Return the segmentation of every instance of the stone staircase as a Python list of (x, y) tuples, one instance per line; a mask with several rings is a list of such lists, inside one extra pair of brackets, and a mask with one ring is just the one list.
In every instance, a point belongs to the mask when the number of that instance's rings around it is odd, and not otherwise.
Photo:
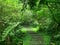
[(31, 32), (33, 31), (27, 33), (31, 36), (30, 44), (28, 45), (44, 45), (44, 40), (42, 35), (35, 32)]

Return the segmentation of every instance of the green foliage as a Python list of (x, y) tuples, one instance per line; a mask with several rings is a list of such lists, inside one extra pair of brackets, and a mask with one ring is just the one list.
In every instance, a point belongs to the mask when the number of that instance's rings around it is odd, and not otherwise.
[(1, 37), (2, 39), (0, 41), (4, 41), (7, 36), (11, 30), (15, 28), (15, 27), (19, 25), (19, 21), (16, 25), (16, 23), (13, 25), (8, 26), (3, 32)]
[[(30, 0), (0, 0), (0, 39), (1, 45), (4, 43), (4, 45), (5, 45), (4, 41), (9, 41), (7, 42), (15, 43), (13, 45), (18, 45), (23, 44), (18, 42), (22, 42), (24, 38), (24, 36), (28, 35), (26, 33), (22, 33), (21, 29), (26, 28), (27, 28), (30, 27), (28, 28), (32, 27), (34, 31), (35, 30), (38, 29), (38, 33), (42, 32), (45, 33), (51, 37), (51, 41), (52, 45), (55, 45), (53, 44), (58, 45), (59, 45), (60, 39), (59, 40), (60, 36), (59, 37), (60, 33), (60, 1), (58, 0), (59, 1), (55, 0), (32, 0), (34, 1)], [(7, 45), (11, 45), (13, 44), (5, 44)], [(12, 41), (13, 42), (10, 41), (11, 39)], [(39, 28), (34, 28), (37, 27)], [(9, 40), (8, 38), (9, 36)]]

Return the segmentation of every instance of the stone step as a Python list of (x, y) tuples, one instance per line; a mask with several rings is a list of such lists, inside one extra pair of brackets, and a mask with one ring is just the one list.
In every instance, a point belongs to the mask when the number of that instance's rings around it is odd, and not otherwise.
[(43, 36), (35, 32), (31, 32), (33, 31), (27, 33), (31, 36), (30, 45), (43, 45), (44, 42), (43, 37)]

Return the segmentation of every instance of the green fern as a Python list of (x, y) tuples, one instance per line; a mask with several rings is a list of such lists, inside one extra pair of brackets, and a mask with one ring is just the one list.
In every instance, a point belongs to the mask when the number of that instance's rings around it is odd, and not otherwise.
[(13, 29), (21, 23), (19, 22), (16, 23), (9, 26), (4, 30), (2, 34), (1, 39), (0, 41), (4, 41), (7, 36), (12, 29)]

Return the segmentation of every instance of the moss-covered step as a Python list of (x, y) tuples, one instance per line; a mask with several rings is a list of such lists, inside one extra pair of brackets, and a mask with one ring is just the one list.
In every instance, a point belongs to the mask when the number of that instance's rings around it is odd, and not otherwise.
[(50, 36), (46, 35), (48, 34), (42, 33), (31, 32), (27, 32), (27, 34), (25, 38), (24, 36), (23, 45), (49, 45), (50, 43)]
[(21, 28), (21, 30), (24, 34), (25, 33), (29, 31), (37, 32), (39, 30), (39, 26), (35, 27), (25, 27)]

